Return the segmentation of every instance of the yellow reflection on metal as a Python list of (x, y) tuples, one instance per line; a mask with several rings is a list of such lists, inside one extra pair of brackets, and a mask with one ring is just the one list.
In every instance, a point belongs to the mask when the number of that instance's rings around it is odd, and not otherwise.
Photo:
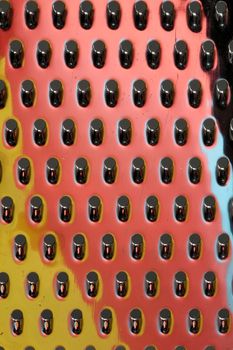
[[(11, 91), (5, 75), (5, 59), (0, 59), (0, 79), (5, 81), (8, 91), (8, 98), (6, 107), (0, 111), (0, 129), (3, 133), (5, 122), (12, 117), (17, 120), (19, 127), (19, 139), (16, 147), (10, 149), (5, 146), (2, 137), (0, 137), (0, 159), (2, 164), (3, 174), (0, 186), (0, 197), (9, 196), (15, 201), (14, 221), (10, 224), (0, 224), (0, 271), (8, 273), (10, 280), (10, 289), (8, 298), (0, 299), (0, 345), (7, 350), (23, 349), (27, 346), (33, 346), (37, 350), (54, 350), (59, 344), (68, 350), (84, 349), (88, 345), (92, 345), (98, 349), (113, 349), (115, 345), (119, 344), (116, 316), (113, 309), (113, 326), (111, 334), (107, 336), (100, 336), (94, 318), (94, 312), (95, 304), (89, 305), (83, 300), (76, 278), (71, 270), (66, 267), (59, 244), (59, 238), (55, 234), (58, 244), (55, 262), (45, 264), (41, 255), (41, 244), (42, 238), (48, 229), (45, 217), (40, 225), (34, 227), (29, 224), (27, 211), (28, 199), (33, 193), (34, 174), (33, 163), (31, 159), (31, 183), (25, 187), (17, 184), (15, 173), (15, 163), (19, 157), (28, 156), (23, 154), (23, 131), (13, 109)], [(68, 296), (63, 300), (57, 298), (54, 288), (54, 279), (57, 273), (65, 270), (69, 276), (70, 284)], [(26, 259), (22, 262), (15, 262), (12, 249), (14, 238), (18, 233), (23, 233), (27, 239), (28, 247)], [(29, 272), (37, 272), (40, 279), (40, 288), (38, 298), (29, 300), (25, 291), (25, 280)], [(39, 322), (40, 314), (46, 307), (53, 312), (54, 320), (53, 334), (44, 337), (40, 332)], [(71, 336), (69, 328), (69, 315), (76, 307), (83, 311), (83, 329), (81, 334), (77, 336)], [(15, 309), (20, 309), (24, 316), (23, 334), (17, 336), (12, 335), (10, 327), (10, 314)], [(100, 283), (100, 295), (102, 295), (102, 283)]]

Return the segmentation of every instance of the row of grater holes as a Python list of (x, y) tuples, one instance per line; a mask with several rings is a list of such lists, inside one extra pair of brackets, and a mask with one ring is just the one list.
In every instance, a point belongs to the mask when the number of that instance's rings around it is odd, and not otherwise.
[[(148, 297), (154, 297), (159, 295), (159, 278), (155, 271), (149, 271), (145, 276), (143, 284), (145, 293)], [(178, 271), (174, 276), (173, 281), (173, 286), (174, 294), (178, 297), (184, 297), (188, 295), (188, 277), (186, 273), (182, 271)], [(115, 277), (115, 294), (120, 297), (125, 297), (129, 295), (129, 279), (128, 274), (124, 271), (119, 271)], [(38, 274), (35, 272), (30, 272), (26, 278), (25, 287), (26, 293), (30, 298), (34, 298), (38, 297), (40, 288), (40, 282)], [(216, 293), (217, 280), (214, 272), (209, 271), (204, 274), (202, 283), (203, 295), (210, 297), (214, 297)], [(61, 298), (66, 298), (69, 293), (69, 277), (66, 272), (59, 272), (56, 277), (55, 290), (56, 295)], [(86, 276), (86, 292), (89, 297), (97, 297), (99, 290), (99, 278), (97, 272), (91, 271)], [(0, 298), (7, 298), (10, 292), (10, 282), (8, 274), (5, 272), (0, 272), (0, 284), (1, 288), (0, 293)]]
[[(101, 240), (99, 248), (101, 257), (105, 260), (109, 261), (114, 260), (117, 253), (117, 244), (114, 235), (110, 233), (106, 233)], [(83, 234), (79, 233), (73, 236), (72, 243), (70, 250), (74, 260), (77, 261), (83, 261), (87, 256), (87, 240)], [(145, 244), (144, 237), (140, 234), (137, 233), (131, 236), (129, 246), (129, 253), (132, 259), (137, 260), (141, 260), (145, 254)], [(197, 260), (203, 255), (203, 244), (200, 234), (194, 233), (189, 236), (187, 244), (187, 254), (190, 259)], [(161, 259), (168, 260), (172, 258), (174, 254), (174, 241), (172, 235), (165, 233), (160, 236), (158, 247), (159, 254)], [(44, 236), (42, 246), (42, 254), (45, 261), (52, 261), (56, 258), (57, 248), (57, 242), (55, 236), (50, 233)], [(14, 239), (13, 255), (16, 261), (23, 261), (27, 258), (28, 245), (26, 237), (22, 234), (18, 234)], [(215, 251), (215, 255), (222, 261), (228, 258), (230, 251), (230, 239), (228, 234), (224, 233), (217, 236)]]
[[(87, 183), (90, 176), (90, 168), (88, 162), (85, 158), (79, 158), (75, 161), (74, 168), (74, 177), (77, 183), (83, 185)], [(58, 184), (60, 180), (61, 168), (58, 158), (51, 158), (46, 162), (45, 169), (45, 175), (48, 182), (53, 185)], [(110, 157), (103, 160), (102, 175), (106, 184), (114, 184), (117, 179), (118, 168), (116, 160)], [(132, 180), (135, 184), (141, 184), (145, 180), (146, 170), (146, 166), (144, 160), (139, 157), (132, 159), (130, 172)], [(222, 157), (217, 160), (215, 174), (217, 183), (222, 186), (226, 185), (229, 177), (230, 169), (229, 161), (226, 157)], [(16, 171), (18, 180), (21, 184), (26, 185), (30, 183), (31, 173), (31, 167), (30, 160), (26, 158), (20, 158), (17, 163)], [(202, 165), (199, 158), (194, 157), (189, 160), (187, 168), (187, 172), (189, 180), (192, 184), (197, 184), (201, 182), (202, 169)], [(160, 178), (163, 183), (168, 184), (172, 183), (174, 175), (174, 165), (172, 159), (168, 157), (166, 157), (160, 160)]]
[[(201, 44), (200, 53), (200, 63), (203, 70), (208, 71), (214, 67), (215, 61), (215, 54), (216, 50), (214, 42), (210, 40), (206, 40)], [(129, 40), (122, 40), (119, 45), (119, 61), (122, 68), (129, 69), (133, 65), (135, 52), (133, 43)], [(151, 69), (155, 69), (159, 68), (161, 59), (161, 44), (156, 40), (152, 40), (148, 42), (145, 52), (145, 60)], [(182, 70), (187, 67), (189, 55), (189, 51), (187, 43), (183, 40), (178, 40), (174, 45), (173, 55), (174, 63), (177, 68)], [(16, 69), (21, 68), (24, 64), (24, 46), (20, 40), (12, 40), (9, 45), (9, 60), (12, 67)], [(100, 69), (104, 67), (105, 65), (107, 54), (107, 49), (103, 40), (97, 40), (92, 43), (91, 54), (93, 66)], [(45, 40), (38, 41), (36, 52), (36, 58), (39, 66), (44, 69), (49, 67), (52, 56), (52, 49), (49, 42)], [(65, 41), (64, 50), (64, 59), (65, 63), (68, 68), (74, 68), (77, 66), (79, 57), (79, 44), (74, 40)], [(233, 63), (233, 39), (228, 46), (228, 59), (230, 63)]]
[[(118, 142), (123, 146), (129, 146), (133, 137), (133, 131), (132, 122), (126, 118), (118, 121), (116, 127)], [(97, 146), (101, 146), (104, 140), (105, 130), (103, 121), (98, 118), (91, 120), (89, 127), (89, 139), (92, 145)], [(154, 118), (150, 118), (145, 125), (145, 139), (148, 145), (153, 146), (157, 145), (159, 143), (161, 127), (159, 121)], [(43, 119), (37, 119), (34, 123), (33, 127), (32, 138), (35, 144), (39, 146), (44, 146), (47, 142), (49, 130), (46, 121)], [(77, 131), (76, 123), (71, 119), (65, 119), (61, 126), (61, 140), (64, 145), (71, 146), (75, 143)], [(187, 144), (189, 132), (189, 126), (186, 120), (182, 118), (175, 120), (173, 131), (174, 139), (177, 145), (182, 146)], [(211, 146), (215, 143), (217, 129), (215, 121), (211, 118), (208, 118), (203, 121), (201, 131), (203, 144), (206, 146)], [(11, 147), (15, 147), (17, 145), (19, 136), (19, 127), (17, 121), (14, 119), (9, 119), (5, 122), (4, 129), (4, 133), (5, 143)], [(232, 119), (229, 126), (229, 137), (232, 142), (233, 139), (233, 119)]]
[[(101, 199), (97, 196), (93, 196), (89, 198), (87, 206), (87, 216), (91, 222), (99, 223), (103, 215), (103, 204)], [(59, 200), (58, 209), (58, 216), (63, 223), (68, 223), (72, 220), (74, 215), (73, 200), (68, 196), (64, 196)], [(179, 222), (185, 222), (188, 216), (189, 206), (188, 200), (185, 196), (181, 195), (174, 199), (173, 210), (174, 218)], [(30, 201), (28, 211), (30, 219), (35, 223), (40, 223), (43, 219), (44, 211), (44, 203), (40, 196), (33, 196)], [(201, 212), (203, 219), (207, 222), (211, 222), (215, 219), (217, 208), (217, 204), (214, 196), (210, 195), (205, 197), (204, 196), (201, 206)], [(116, 217), (121, 222), (126, 222), (130, 219), (131, 213), (131, 204), (129, 198), (126, 196), (120, 196), (116, 203)], [(14, 213), (15, 207), (13, 199), (8, 196), (6, 196), (1, 199), (1, 216), (3, 221), (8, 224), (12, 222), (14, 218)], [(151, 196), (146, 200), (145, 209), (145, 214), (149, 221), (156, 221), (159, 214), (159, 203), (157, 197)], [(231, 210), (230, 211), (230, 215), (232, 215)]]
[[(214, 103), (217, 107), (223, 109), (227, 108), (230, 98), (231, 93), (229, 84), (226, 79), (217, 79), (214, 85), (213, 94)], [(189, 105), (193, 108), (197, 108), (200, 106), (202, 99), (202, 86), (200, 80), (194, 79), (188, 82), (187, 97)], [(160, 88), (160, 99), (161, 103), (165, 108), (169, 108), (173, 105), (175, 97), (175, 88), (173, 82), (168, 79), (161, 81)], [(143, 107), (145, 105), (147, 98), (147, 86), (144, 80), (140, 80), (133, 81), (132, 92), (132, 100), (135, 106), (139, 108)], [(109, 80), (105, 83), (104, 90), (104, 97), (107, 106), (111, 108), (116, 107), (119, 100), (119, 88), (116, 80)], [(49, 100), (51, 105), (56, 108), (62, 105), (64, 91), (62, 82), (58, 80), (54, 80), (50, 82), (48, 90)], [(31, 80), (26, 80), (22, 82), (20, 91), (21, 100), (23, 105), (28, 108), (34, 106), (36, 92), (34, 84)], [(80, 80), (77, 85), (76, 97), (78, 102), (81, 107), (86, 107), (89, 105), (91, 98), (91, 88), (90, 83), (86, 80)], [(8, 95), (6, 85), (4, 81), (0, 79), (0, 109), (4, 108), (6, 104)]]
[[(171, 334), (174, 326), (172, 311), (168, 309), (162, 309), (157, 318), (158, 329), (161, 334)], [(204, 317), (198, 309), (191, 309), (187, 315), (187, 328), (190, 335), (200, 333)], [(82, 331), (83, 327), (85, 327), (85, 319), (83, 319), (83, 315), (81, 309), (74, 309), (71, 313), (69, 319), (69, 328), (72, 335), (79, 335)], [(129, 331), (133, 334), (140, 334), (143, 326), (143, 314), (141, 310), (136, 308), (129, 311)], [(49, 309), (44, 309), (40, 315), (40, 330), (43, 335), (49, 335), (53, 332), (54, 322), (53, 312)], [(114, 321), (111, 310), (107, 308), (102, 310), (99, 316), (99, 329), (101, 333), (107, 335), (111, 333), (112, 328)], [(225, 334), (229, 332), (231, 319), (228, 309), (220, 309), (216, 316), (216, 323), (219, 334)], [(23, 312), (18, 309), (12, 311), (10, 319), (11, 330), (14, 335), (19, 335), (23, 333), (24, 319)]]
[[(187, 5), (186, 9), (187, 25), (192, 32), (200, 32), (202, 28), (202, 8), (199, 1), (192, 1)], [(136, 29), (141, 31), (147, 29), (148, 22), (149, 10), (146, 1), (136, 1), (132, 8), (132, 20)], [(175, 24), (176, 10), (172, 1), (166, 1), (160, 3), (159, 13), (161, 26), (164, 30), (169, 31), (173, 30)], [(120, 26), (122, 14), (121, 6), (118, 1), (109, 1), (106, 7), (106, 23), (109, 28), (116, 31)], [(68, 11), (65, 2), (61, 1), (54, 1), (51, 7), (51, 17), (54, 27), (59, 30), (63, 29), (65, 27)], [(79, 21), (82, 28), (87, 30), (93, 26), (95, 9), (92, 2), (84, 0), (79, 4)], [(25, 5), (24, 15), (25, 23), (29, 29), (35, 29), (39, 23), (40, 11), (37, 2), (33, 1), (28, 1)], [(222, 1), (217, 1), (215, 8), (215, 25), (222, 29), (228, 25), (228, 8), (226, 3)], [(2, 14), (0, 22), (0, 29), (7, 30), (12, 26), (13, 10), (10, 4), (7, 1), (3, 0), (0, 3), (0, 9)]]

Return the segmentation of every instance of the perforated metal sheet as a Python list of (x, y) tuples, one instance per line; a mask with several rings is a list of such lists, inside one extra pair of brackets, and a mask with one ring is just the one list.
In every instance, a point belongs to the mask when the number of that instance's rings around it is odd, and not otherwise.
[[(226, 111), (231, 111), (231, 88), (216, 95), (216, 80), (221, 77), (218, 52), (218, 42), (214, 43), (214, 51), (208, 57), (210, 64), (205, 71), (205, 60), (200, 62), (201, 45), (208, 39), (210, 25), (218, 27), (227, 16), (217, 17), (213, 11), (211, 24), (207, 22), (206, 11), (217, 4), (201, 4), (201, 27), (190, 28), (193, 22), (187, 22), (188, 1), (174, 0), (174, 28), (168, 13), (164, 20), (164, 29), (161, 23), (161, 1), (146, 0), (148, 14), (145, 30), (139, 30), (136, 26), (145, 23), (145, 15), (135, 26), (133, 13), (135, 1), (119, 1), (121, 16), (118, 29), (109, 29), (106, 18), (107, 0), (92, 0), (94, 14), (91, 29), (85, 29), (79, 19), (79, 1), (65, 1), (66, 17), (52, 19), (52, 1), (38, 0), (38, 23), (34, 29), (29, 29), (24, 17), (26, 1), (11, 0), (12, 16), (9, 27), (0, 30), (0, 78), (6, 86), (7, 98), (0, 111), (1, 136), (0, 140), (2, 220), (0, 228), (0, 270), (9, 276), (9, 291), (1, 289), (0, 310), (0, 344), (5, 350), (26, 349), (90, 349), (154, 349), (166, 350), (179, 349), (202, 350), (206, 349), (233, 350), (233, 337), (231, 320), (233, 307), (232, 284), (232, 234), (228, 209), (232, 193), (232, 169), (230, 160), (220, 163), (216, 174), (216, 162), (224, 156), (226, 139), (232, 148)], [(133, 47), (132, 66), (126, 69), (120, 63), (119, 48), (123, 40), (130, 40)], [(65, 43), (70, 40), (76, 41), (78, 49), (77, 64), (73, 69), (67, 66), (64, 56)], [(42, 58), (37, 59), (38, 42), (47, 40), (52, 51), (48, 66), (42, 69)], [(86, 101), (77, 99), (77, 84), (84, 80), (90, 83), (90, 103), (86, 106), (80, 106)], [(47, 126), (47, 137), (43, 145), (36, 144), (34, 123), (42, 118)], [(125, 296), (117, 296), (116, 277), (121, 270), (128, 275), (128, 288)], [(155, 39), (160, 45), (160, 61), (154, 52), (155, 70), (149, 66), (147, 44)], [(110, 260), (103, 256), (102, 239), (108, 232), (114, 239), (114, 252)], [(85, 252), (78, 260), (73, 251), (73, 238), (79, 233), (85, 238)], [(104, 66), (98, 69), (92, 62), (92, 45), (97, 40), (104, 41), (106, 57), (94, 57), (94, 63)], [(86, 277), (92, 270), (98, 275), (98, 289), (95, 296), (88, 295)], [(56, 251), (50, 260), (45, 256), (44, 239), (49, 233), (55, 237)], [(20, 233), (26, 238), (27, 248), (21, 261), (16, 256), (15, 239)], [(182, 51), (174, 63), (174, 44), (180, 40), (185, 41), (188, 49), (187, 60), (182, 61)], [(103, 173), (104, 161), (111, 156), (116, 162), (114, 170), (105, 176), (113, 177), (113, 183), (107, 183)], [(128, 145), (121, 145), (122, 139), (130, 137), (130, 131), (119, 138), (119, 129), (124, 118), (131, 122), (131, 137)], [(129, 206), (120, 213), (129, 217), (125, 221), (119, 220), (117, 202), (122, 195), (129, 198)], [(63, 93), (61, 100), (49, 94), (50, 85), (55, 79), (61, 82)], [(168, 182), (170, 168), (161, 175), (161, 160), (169, 157), (173, 163), (173, 177)], [(145, 286), (145, 275), (152, 270), (158, 278), (151, 286), (151, 297)], [(90, 134), (91, 124), (94, 119), (102, 120), (103, 136), (101, 143), (101, 133)], [(59, 176), (49, 173), (55, 183), (49, 183), (47, 164), (49, 158), (56, 158), (49, 169), (59, 165)], [(215, 134), (209, 130), (210, 142), (203, 130), (203, 124), (210, 117), (215, 123)], [(118, 90), (107, 105), (105, 85), (108, 80), (116, 80), (109, 87)], [(88, 174), (85, 182), (85, 168), (77, 174), (76, 160), (84, 157), (88, 165)], [(32, 272), (38, 273), (39, 283), (32, 284), (36, 274), (31, 275), (33, 297), (29, 296), (27, 276)], [(222, 32), (222, 42), (231, 27), (232, 5), (228, 2), (229, 20)], [(22, 83), (31, 80), (35, 91), (22, 96)], [(26, 170), (22, 175), (23, 162), (19, 170), (18, 162), (22, 157), (30, 161), (30, 177)], [(161, 250), (161, 239), (168, 239), (170, 234), (171, 255)], [(18, 138), (10, 133), (11, 123), (6, 124), (9, 119), (14, 119), (18, 126)], [(174, 98), (171, 91), (161, 97), (161, 87), (169, 88), (167, 80), (173, 82)], [(148, 121), (154, 117), (157, 128), (148, 136)], [(65, 195), (71, 199), (72, 209), (66, 208), (67, 198), (63, 201), (62, 221), (60, 201)], [(186, 281), (175, 284), (175, 276), (180, 271), (185, 273)], [(192, 172), (199, 163), (194, 161), (193, 168), (188, 164), (193, 157), (201, 161), (201, 171)], [(188, 240), (193, 233), (197, 243), (194, 255)], [(215, 113), (226, 120), (226, 132), (222, 132), (220, 123)], [(192, 309), (199, 309), (200, 319), (189, 319)], [(150, 196), (152, 211), (148, 221), (146, 202)], [(71, 315), (83, 318), (76, 321), (76, 335), (71, 322)], [(57, 275), (65, 271), (58, 279), (70, 281), (57, 288)], [(23, 51), (12, 58), (9, 53), (10, 48)], [(41, 315), (50, 317), (44, 310), (52, 311), (53, 320), (41, 319)], [(144, 163), (137, 160), (135, 165), (142, 168), (132, 171), (134, 158), (142, 158)], [(63, 121), (71, 119), (74, 124), (67, 122), (64, 127), (72, 130), (62, 133)], [(195, 90), (199, 86), (189, 81), (199, 80), (202, 93)], [(224, 250), (217, 239), (224, 232), (229, 236), (222, 236)], [(214, 274), (204, 275), (208, 272), (214, 272), (215, 281), (204, 281), (205, 277), (212, 279)], [(174, 134), (175, 123), (180, 119), (184, 119), (177, 126), (178, 132)], [(103, 309), (112, 311), (105, 313), (101, 324), (100, 316)], [(11, 197), (13, 211), (6, 206), (11, 203), (4, 197)], [(21, 42), (21, 46), (11, 46), (14, 39)], [(43, 212), (36, 206), (41, 204), (35, 196), (42, 200)], [(0, 11), (6, 7), (5, 1), (0, 1)], [(0, 15), (1, 27), (8, 22)], [(6, 275), (0, 274), (3, 287)], [(215, 199), (215, 207), (211, 207), (211, 200)], [(89, 217), (91, 199), (92, 219)], [(188, 96), (188, 85), (193, 91)], [(139, 88), (138, 96), (132, 91)], [(95, 287), (88, 292), (95, 294)], [(31, 88), (30, 82), (23, 87)], [(223, 59), (228, 60), (227, 51)], [(220, 81), (219, 90), (224, 89)], [(138, 10), (144, 10), (141, 3)], [(165, 168), (170, 165), (166, 159)]]

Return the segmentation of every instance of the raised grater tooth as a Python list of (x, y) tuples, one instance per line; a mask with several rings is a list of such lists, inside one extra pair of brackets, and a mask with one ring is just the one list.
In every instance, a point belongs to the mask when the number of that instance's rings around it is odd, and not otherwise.
[(46, 173), (47, 179), (50, 184), (57, 184), (59, 178), (60, 168), (59, 161), (55, 158), (51, 158), (47, 161), (46, 166)]
[(203, 70), (208, 71), (210, 71), (212, 68), (213, 70), (215, 59), (215, 47), (214, 43), (210, 40), (205, 40), (201, 45), (200, 55), (200, 59), (201, 65)]
[(72, 214), (72, 201), (70, 197), (68, 196), (64, 196), (60, 199), (59, 206), (59, 213), (60, 219), (64, 222), (70, 222)]
[(182, 70), (186, 68), (188, 59), (188, 47), (185, 41), (181, 40), (180, 40), (176, 42), (174, 46), (174, 54), (173, 52), (174, 57), (174, 61), (177, 68)]
[(143, 249), (144, 245), (143, 238), (140, 234), (134, 234), (131, 238), (131, 254), (132, 258), (137, 259), (135, 260), (140, 260), (142, 257), (143, 253)]
[(137, 309), (132, 309), (130, 313), (130, 329), (132, 333), (136, 334), (140, 333), (142, 326), (142, 315), (141, 310)]
[(153, 146), (157, 144), (159, 140), (160, 130), (160, 126), (158, 120), (154, 118), (153, 118), (149, 120), (148, 121), (146, 125), (146, 133), (147, 141), (149, 145)]
[(161, 159), (160, 168), (160, 174), (162, 182), (164, 182), (166, 184), (170, 184), (172, 182), (174, 167), (172, 159), (168, 157)]
[(147, 90), (147, 88), (145, 82), (142, 80), (138, 80), (134, 82), (133, 86), (133, 90), (132, 95), (133, 93), (133, 99), (135, 106), (140, 107), (140, 108), (144, 106), (146, 102)]
[(78, 234), (74, 236), (73, 241), (73, 255), (75, 259), (79, 260), (83, 260), (85, 256), (86, 247), (86, 243), (85, 238), (82, 234)]
[(53, 314), (51, 310), (47, 309), (46, 309), (42, 311), (40, 317), (40, 322), (41, 332), (45, 335), (50, 335), (52, 333), (53, 329)]
[(28, 274), (27, 279), (27, 290), (28, 296), (30, 296), (32, 298), (36, 298), (38, 296), (39, 292), (39, 285), (40, 283), (38, 274), (34, 272), (32, 272)]
[(105, 85), (105, 101), (108, 106), (112, 108), (116, 106), (118, 101), (119, 95), (119, 90), (117, 81), (113, 80), (108, 80)]
[(148, 66), (152, 69), (156, 69), (159, 67), (161, 58), (161, 47), (159, 42), (155, 40), (152, 40), (148, 42), (146, 53), (146, 58)]
[(22, 82), (21, 87), (21, 98), (22, 102), (25, 107), (32, 107), (35, 99), (35, 90), (34, 83), (30, 80), (26, 80)]
[(174, 134), (176, 142), (178, 145), (182, 146), (186, 144), (188, 136), (188, 125), (186, 120), (181, 118), (175, 122), (174, 130)]
[(115, 182), (117, 170), (117, 165), (115, 159), (114, 159), (110, 157), (106, 159), (105, 158), (103, 169), (103, 175), (105, 182), (109, 184), (113, 184)]
[(28, 246), (26, 237), (22, 234), (18, 234), (14, 239), (14, 255), (17, 260), (22, 261), (26, 258), (27, 252), (27, 248)]
[(204, 219), (208, 222), (210, 222), (214, 220), (215, 219), (216, 209), (216, 202), (214, 197), (210, 195), (210, 196), (205, 197), (203, 201), (203, 213)]
[(214, 101), (217, 107), (218, 107), (222, 109), (226, 109), (228, 104), (229, 94), (229, 90), (230, 90), (228, 81), (225, 79), (218, 79), (215, 84), (214, 89)]
[(144, 179), (145, 173), (145, 164), (143, 159), (139, 157), (137, 157), (132, 161), (132, 165), (131, 172), (133, 181), (138, 184), (142, 183)]
[(80, 184), (85, 184), (87, 181), (89, 169), (88, 163), (86, 159), (84, 158), (80, 158), (76, 160), (75, 165), (75, 177), (76, 181)]
[(202, 139), (205, 146), (212, 146), (215, 141), (216, 129), (215, 121), (211, 118), (207, 118), (209, 119), (205, 119), (202, 125)]
[(146, 203), (145, 210), (147, 219), (152, 222), (156, 221), (158, 217), (159, 211), (159, 204), (158, 200), (155, 196), (151, 196), (147, 198)]
[(65, 145), (69, 146), (73, 145), (75, 138), (75, 134), (76, 130), (75, 129), (75, 125), (72, 119), (66, 119), (62, 124), (62, 130), (61, 132), (62, 136), (62, 140)]
[(5, 196), (1, 201), (1, 212), (3, 221), (4, 221), (9, 224), (10, 223), (13, 221), (14, 215), (14, 203), (11, 197), (7, 196)]
[(128, 276), (126, 272), (122, 271), (120, 271), (116, 276), (116, 291), (117, 295), (121, 297), (125, 297), (128, 291)]
[(64, 2), (62, 1), (55, 1), (52, 6), (52, 14), (53, 24), (56, 29), (60, 29), (61, 30), (65, 25), (67, 14), (66, 6)]
[(24, 56), (24, 51), (22, 43), (18, 40), (12, 40), (9, 47), (9, 57), (11, 64), (13, 68), (21, 68)]
[(0, 109), (3, 109), (5, 107), (7, 100), (7, 88), (5, 82), (2, 80), (0, 80)]
[(118, 199), (117, 204), (117, 216), (120, 221), (124, 222), (128, 221), (130, 214), (130, 202), (127, 196), (122, 196)]
[(56, 286), (57, 294), (58, 296), (63, 298), (67, 296), (68, 295), (69, 285), (69, 278), (66, 272), (59, 272), (56, 278)]
[(49, 87), (49, 96), (50, 102), (52, 106), (57, 108), (58, 106), (59, 108), (62, 103), (63, 95), (63, 88), (62, 83), (58, 80), (54, 80), (50, 82)]
[(204, 278), (203, 287), (205, 295), (210, 297), (214, 296), (216, 288), (216, 277), (214, 272), (210, 271), (209, 271), (205, 273)]
[(175, 198), (174, 209), (174, 215), (177, 221), (178, 221), (182, 222), (186, 220), (186, 218), (188, 210), (188, 204), (187, 199), (183, 196), (179, 196)]
[(39, 20), (39, 16), (40, 12), (38, 4), (36, 1), (27, 1), (27, 3), (25, 5), (24, 15), (26, 24), (29, 29), (34, 29), (37, 27)]
[(34, 123), (33, 134), (34, 142), (39, 146), (44, 146), (47, 140), (47, 126), (46, 122), (42, 119), (37, 119)]
[(167, 108), (171, 107), (174, 101), (174, 94), (175, 96), (174, 86), (172, 81), (167, 79), (167, 80), (162, 81), (160, 88), (160, 97), (162, 105)]
[(189, 329), (190, 333), (196, 334), (199, 333), (200, 329), (201, 321), (201, 314), (199, 310), (197, 309), (193, 309), (189, 311), (188, 319)]
[(134, 51), (132, 43), (130, 40), (123, 40), (120, 44), (119, 51), (119, 55), (120, 63), (123, 68), (128, 69), (132, 66), (133, 62), (134, 55)]
[(10, 2), (9, 2), (5, 0), (1, 0), (0, 3), (0, 29), (5, 30), (3, 31), (9, 30), (12, 24), (13, 10), (11, 5)]
[(101, 200), (96, 196), (92, 196), (89, 200), (88, 205), (89, 219), (94, 222), (98, 222), (100, 220), (102, 208)]
[(100, 318), (100, 325), (101, 331), (105, 334), (110, 334), (112, 327), (112, 313), (110, 309), (104, 309), (101, 311)]
[(190, 160), (188, 166), (189, 179), (191, 183), (196, 184), (198, 184), (200, 181), (201, 180), (202, 168), (201, 160), (199, 158), (195, 157), (191, 159)]
[(93, 64), (95, 67), (100, 69), (101, 67), (102, 69), (105, 64), (106, 54), (106, 48), (105, 44), (102, 40), (98, 40), (94, 42), (92, 46), (92, 58)]
[(12, 147), (14, 147), (16, 146), (18, 142), (19, 132), (18, 124), (16, 120), (14, 119), (10, 119), (6, 121), (5, 126), (5, 140), (8, 145)]
[(221, 259), (222, 260), (227, 258), (229, 253), (229, 248), (230, 242), (229, 235), (225, 233), (222, 234), (218, 236), (217, 245), (217, 252), (219, 259)]
[(134, 23), (135, 27), (139, 30), (145, 30), (147, 26), (148, 16), (148, 8), (146, 2), (141, 0), (136, 2), (135, 2), (133, 11)]
[(231, 40), (228, 45), (228, 61), (231, 65), (233, 62), (233, 40)]
[(105, 235), (104, 235), (102, 239), (102, 255), (105, 259), (110, 260), (112, 259), (114, 255), (115, 245), (114, 237), (109, 233)]
[(201, 246), (202, 244), (200, 235), (196, 233), (193, 233), (189, 238), (189, 248), (188, 246), (189, 251), (189, 255), (191, 259), (195, 259), (195, 260), (199, 258), (201, 253)]
[(35, 222), (36, 223), (40, 223), (43, 217), (43, 203), (42, 199), (38, 196), (35, 196), (31, 198), (30, 205), (30, 212), (31, 220)]
[(106, 14), (108, 27), (113, 30), (115, 30), (119, 27), (121, 19), (121, 7), (119, 2), (114, 0), (112, 0), (108, 2), (106, 9)]
[(43, 244), (43, 254), (46, 259), (50, 260), (54, 260), (54, 259), (56, 255), (56, 248), (57, 244), (56, 243), (56, 239), (53, 234), (48, 234), (44, 237)]
[(51, 47), (49, 42), (45, 40), (43, 40), (39, 42), (37, 48), (37, 61), (38, 63), (41, 68), (46, 68), (49, 66), (51, 58), (52, 53), (51, 51)]
[(158, 278), (156, 273), (152, 271), (151, 271), (147, 273), (145, 277), (145, 290), (146, 294), (150, 297), (154, 297), (156, 294), (158, 286)]
[(170, 332), (172, 319), (171, 311), (168, 309), (164, 309), (160, 311), (159, 316), (159, 326), (160, 332), (164, 334), (168, 334)]
[(199, 1), (193, 1), (188, 4), (186, 12), (187, 16), (187, 23), (190, 30), (196, 33), (200, 32), (202, 28), (202, 10), (201, 5)]
[(120, 143), (124, 146), (125, 146), (129, 145), (131, 141), (132, 133), (131, 121), (127, 119), (121, 119), (118, 125), (118, 138)]
[(67, 67), (71, 68), (75, 68), (77, 64), (78, 60), (78, 53), (79, 55), (78, 46), (75, 40), (70, 40), (65, 43), (65, 47), (64, 56)]
[(75, 68), (77, 64), (78, 60), (79, 51), (77, 43), (73, 40), (70, 40), (65, 43), (64, 56), (65, 62), (67, 66), (67, 67), (71, 68)]
[(30, 181), (31, 172), (31, 168), (30, 161), (26, 158), (21, 158), (18, 162), (17, 170), (18, 172), (18, 178), (21, 183), (25, 185), (29, 183)]
[(198, 108), (200, 105), (202, 97), (202, 87), (200, 81), (196, 79), (194, 79), (189, 82), (188, 91), (188, 98), (190, 106), (194, 108)]
[(227, 158), (226, 157), (222, 157), (218, 159), (216, 166), (216, 179), (218, 183), (218, 184), (223, 186), (226, 185), (227, 179), (228, 181), (229, 173), (229, 162)]
[(166, 233), (160, 237), (160, 240), (159, 247), (161, 259), (162, 258), (166, 260), (171, 258), (173, 246), (172, 236)]
[(82, 80), (78, 82), (77, 87), (77, 97), (79, 105), (83, 107), (87, 107), (89, 105), (91, 98), (91, 89), (89, 81), (85, 80)]
[(161, 25), (165, 30), (169, 31), (173, 30), (174, 26), (175, 19), (176, 13), (173, 2), (169, 1), (165, 0), (167, 1), (162, 2), (160, 6), (160, 17)]
[(215, 18), (217, 25), (220, 30), (224, 30), (228, 24), (229, 17), (228, 6), (226, 2), (224, 1), (217, 1), (216, 5), (215, 6)]
[(182, 271), (180, 271), (175, 274), (174, 283), (174, 288), (176, 295), (180, 297), (184, 297), (186, 293), (187, 289), (187, 278), (186, 274)]
[(99, 119), (95, 119), (91, 122), (90, 127), (90, 138), (93, 145), (98, 146), (102, 144), (103, 140), (104, 133), (104, 129), (103, 122)]
[(83, 324), (83, 318), (82, 311), (78, 309), (76, 309), (72, 311), (70, 317), (70, 322), (71, 332), (76, 335), (80, 334), (82, 332)]
[(0, 298), (7, 298), (9, 293), (10, 283), (9, 277), (7, 273), (3, 272), (1, 272), (0, 275)]
[(218, 331), (223, 334), (228, 332), (230, 324), (230, 314), (228, 309), (220, 309), (218, 313)]
[(94, 18), (94, 8), (92, 2), (87, 0), (80, 2), (79, 15), (80, 25), (81, 25), (83, 29), (90, 29), (92, 26)]
[(15, 309), (11, 314), (11, 329), (13, 334), (17, 336), (21, 334), (22, 334), (23, 330), (24, 323), (24, 319), (22, 311), (18, 309)]
[(96, 297), (98, 293), (99, 287), (99, 279), (97, 273), (94, 271), (92, 271), (88, 273), (86, 277), (86, 288), (88, 296), (92, 297)]

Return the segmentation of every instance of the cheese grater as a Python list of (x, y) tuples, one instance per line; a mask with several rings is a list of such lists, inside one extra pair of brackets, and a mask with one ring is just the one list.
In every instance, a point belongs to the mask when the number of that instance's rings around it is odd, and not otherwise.
[(149, 0), (145, 1), (85, 0), (48, 1), (0, 0), (0, 201), (1, 206), (0, 247), (0, 350), (13, 350), (233, 350), (233, 260), (232, 256), (233, 192), (232, 168), (233, 156), (232, 74), (233, 68), (233, 5), (231, 1)]

